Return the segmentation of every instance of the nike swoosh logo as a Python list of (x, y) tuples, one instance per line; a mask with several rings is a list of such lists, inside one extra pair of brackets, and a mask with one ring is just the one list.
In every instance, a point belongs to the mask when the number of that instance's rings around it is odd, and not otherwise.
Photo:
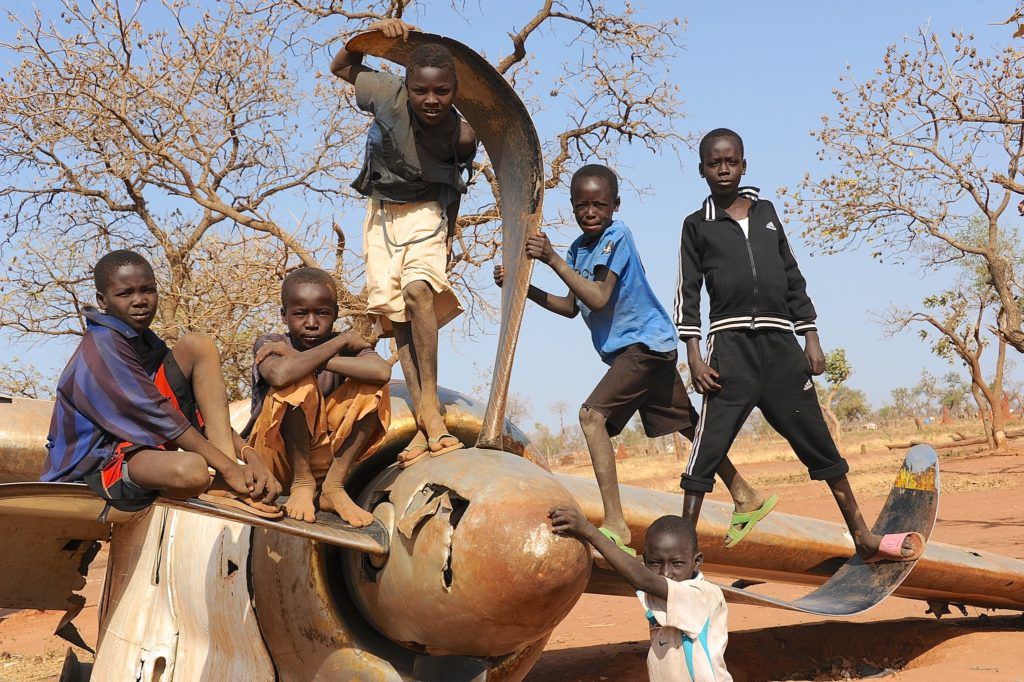
[(670, 643), (666, 642), (663, 642), (659, 640), (659, 641), (660, 646), (666, 646)]

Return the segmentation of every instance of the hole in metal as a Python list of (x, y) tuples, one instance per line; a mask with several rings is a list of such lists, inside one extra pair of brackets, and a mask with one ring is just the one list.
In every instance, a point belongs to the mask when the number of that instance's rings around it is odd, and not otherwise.
[(453, 493), (450, 493), (450, 499), (452, 510), (448, 516), (448, 518), (451, 528), (447, 550), (446, 563), (442, 572), (443, 586), (446, 591), (450, 591), (453, 583), (452, 559), (453, 551), (453, 538), (455, 530), (469, 505), (469, 502)]

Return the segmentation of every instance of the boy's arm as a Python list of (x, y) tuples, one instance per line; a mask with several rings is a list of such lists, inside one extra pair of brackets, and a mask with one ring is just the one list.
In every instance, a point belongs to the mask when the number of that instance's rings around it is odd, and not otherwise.
[(806, 281), (801, 272), (783, 229), (781, 220), (772, 206), (776, 223), (778, 227), (779, 247), (787, 278), (787, 302), (795, 333), (805, 337), (805, 353), (811, 373), (816, 376), (822, 374), (825, 369), (825, 358), (821, 347), (816, 325), (816, 312), (812, 302), (806, 291)]
[(687, 364), (690, 374), (692, 383), (696, 391), (702, 395), (714, 391), (721, 390), (722, 386), (718, 383), (719, 373), (705, 362), (700, 353), (700, 338), (691, 337), (686, 339), (687, 359)]
[(784, 267), (787, 280), (787, 305), (797, 334), (804, 334), (809, 331), (816, 331), (816, 312), (812, 302), (806, 290), (807, 286), (806, 281), (801, 272), (783, 229), (782, 221), (772, 207), (772, 212), (776, 221), (779, 244), (779, 251)]
[[(575, 296), (571, 293), (565, 296), (557, 296), (549, 293), (531, 284), (528, 289), (527, 297), (542, 307), (552, 312), (568, 318), (574, 318), (579, 311)], [(502, 288), (504, 280), (504, 266), (496, 264), (493, 275), (496, 285)]]
[(563, 280), (577, 300), (595, 312), (600, 312), (608, 304), (618, 280), (618, 275), (608, 267), (598, 266), (595, 271), (593, 281), (587, 279), (578, 273), (560, 256), (555, 252), (546, 234), (540, 232), (527, 238), (526, 256), (539, 260), (547, 265)]
[(700, 257), (696, 245), (695, 225), (685, 220), (681, 231), (679, 263), (676, 292), (673, 309), (674, 320), (680, 340), (688, 343), (690, 339), (701, 340), (700, 322), (700, 294), (703, 283), (703, 277)]
[[(475, 158), (477, 149), (477, 138), (475, 132), (465, 120), (460, 119), (460, 127), (459, 134), (456, 144), (456, 161), (459, 167), (459, 172), (468, 171), (471, 178), (472, 172), (472, 164)], [(461, 204), (461, 195), (457, 195), (446, 209), (448, 221), (447, 251), (449, 267), (451, 267), (452, 250), (457, 227), (457, 221)]]
[(354, 85), (357, 76), (361, 73), (374, 70), (367, 67), (362, 64), (363, 53), (348, 52), (344, 47), (337, 52), (332, 60), (330, 67), (331, 73), (349, 83)]
[(251, 498), (267, 503), (273, 502), (282, 492), (282, 486), (269, 469), (266, 464), (253, 447), (248, 445), (237, 432), (232, 429), (233, 444), (238, 458), (245, 462), (246, 466), (252, 470), (254, 484), (251, 493)]
[(703, 360), (700, 350), (701, 331), (700, 326), (700, 293), (703, 282), (703, 277), (700, 256), (697, 250), (695, 226), (691, 223), (684, 220), (680, 238), (680, 249), (676, 293), (673, 308), (674, 321), (680, 340), (685, 343), (687, 354), (687, 363), (693, 386), (698, 393), (703, 394), (722, 389), (718, 382), (719, 374)]
[(554, 313), (571, 319), (576, 317), (579, 312), (576, 298), (571, 292), (565, 296), (558, 296), (545, 291), (531, 284), (528, 290), (528, 299), (536, 303), (542, 307)]
[(343, 333), (337, 335), (314, 348), (304, 351), (298, 351), (285, 341), (274, 341), (265, 343), (254, 350), (256, 363), (260, 375), (272, 388), (283, 388), (314, 372), (340, 353), (346, 350), (361, 350), (369, 345), (355, 334)]
[(457, 195), (455, 199), (450, 203), (446, 209), (447, 223), (446, 253), (447, 257), (446, 262), (449, 269), (452, 267), (452, 261), (453, 244), (456, 233), (458, 216), (461, 205), (461, 195)]
[(667, 599), (668, 593), (667, 579), (647, 569), (642, 562), (626, 553), (588, 521), (577, 509), (566, 507), (556, 507), (549, 513), (554, 532), (568, 534), (590, 543), (633, 588), (663, 599)]
[[(356, 78), (360, 72), (375, 71), (362, 64), (363, 53), (349, 52), (343, 47), (335, 54), (330, 66), (331, 73), (354, 85)], [(383, 32), (385, 36), (393, 38), (401, 35), (403, 40), (407, 39), (410, 30), (415, 30), (415, 26), (394, 18), (374, 22), (367, 26), (367, 31), (378, 30)]]
[(325, 369), (359, 382), (381, 385), (388, 383), (391, 377), (391, 365), (375, 352), (368, 352), (353, 356), (344, 355), (332, 357), (326, 364)]

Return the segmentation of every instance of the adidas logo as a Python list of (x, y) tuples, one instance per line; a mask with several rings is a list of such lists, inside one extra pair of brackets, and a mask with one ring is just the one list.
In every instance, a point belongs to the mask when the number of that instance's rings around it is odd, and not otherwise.
[(803, 387), (803, 391), (809, 390), (813, 388), (813, 380), (809, 378)]
[(766, 226), (767, 229), (774, 231), (778, 230), (777, 229), (773, 222), (769, 221)]

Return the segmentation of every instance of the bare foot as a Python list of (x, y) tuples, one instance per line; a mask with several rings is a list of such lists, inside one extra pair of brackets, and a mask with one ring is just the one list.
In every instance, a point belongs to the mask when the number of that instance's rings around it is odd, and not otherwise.
[(397, 458), (399, 463), (401, 463), (416, 459), (429, 450), (427, 443), (427, 437), (424, 432), (420, 429), (405, 450), (399, 453)]
[(320, 505), (321, 509), (334, 512), (344, 521), (354, 527), (364, 527), (370, 525), (374, 520), (374, 516), (357, 505), (343, 489), (325, 489), (321, 492)]
[(628, 527), (624, 523), (610, 523), (606, 520), (602, 523), (602, 527), (612, 532), (617, 536), (618, 536), (624, 545), (628, 545), (631, 540), (631, 533)]
[(289, 498), (282, 507), (289, 518), (312, 523), (316, 520), (315, 512), (316, 512), (313, 501), (315, 496), (316, 490), (315, 486), (298, 486), (293, 485), (291, 491)]
[(437, 450), (436, 441), (447, 433), (447, 429), (442, 416), (439, 414), (433, 416), (423, 417), (421, 422), (419, 423), (420, 431), (426, 435), (431, 450)]
[(451, 451), (464, 447), (463, 443), (457, 438), (449, 434), (444, 434), (436, 439), (432, 439), (428, 441), (432, 457), (436, 457)]

